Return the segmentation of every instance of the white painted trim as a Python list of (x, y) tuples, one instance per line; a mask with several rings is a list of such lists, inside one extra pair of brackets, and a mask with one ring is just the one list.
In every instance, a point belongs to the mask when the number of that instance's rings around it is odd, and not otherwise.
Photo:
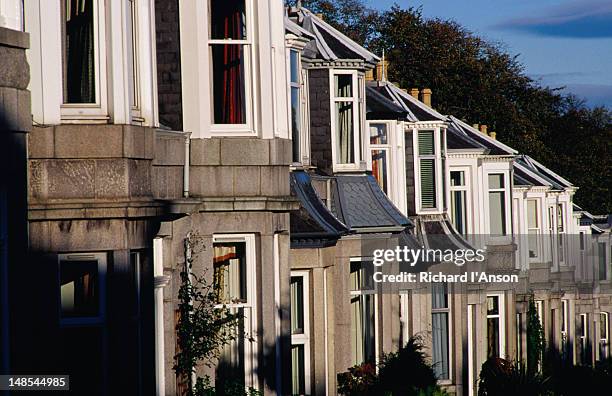
[(475, 392), (474, 385), (474, 340), (473, 342), (474, 334), (473, 314), (474, 308), (474, 304), (467, 304), (467, 344), (468, 366), (468, 396), (474, 396)]
[(2, 0), (0, 3), (0, 27), (8, 28), (13, 30), (22, 31), (23, 29), (23, 0)]
[(303, 314), (304, 318), (304, 334), (291, 334), (291, 341), (292, 345), (304, 345), (304, 371), (305, 393), (307, 395), (311, 394), (312, 369), (311, 365), (310, 334), (311, 325), (310, 314), (310, 271), (291, 271), (291, 277), (298, 277), (302, 278), (303, 292), (303, 304), (304, 310)]
[[(365, 88), (359, 82), (357, 70), (347, 69), (329, 69), (330, 109), (330, 114), (332, 114), (331, 125), (332, 160), (334, 172), (351, 171), (360, 170), (362, 160), (361, 156), (363, 141), (362, 131), (364, 128), (362, 124), (363, 119), (361, 114), (364, 109), (362, 102), (365, 96), (360, 90)], [(354, 162), (349, 164), (344, 164), (338, 163), (337, 142), (338, 139), (336, 127), (337, 121), (336, 102), (350, 102), (353, 106), (353, 150)], [(352, 75), (352, 97), (335, 97), (335, 88), (334, 83), (335, 79), (335, 75)]]
[[(155, 348), (156, 396), (165, 396), (165, 345), (164, 312), (163, 287), (154, 287), (154, 307), (155, 323), (154, 327), (155, 335)], [(153, 272), (154, 278), (164, 276), (163, 267), (163, 239), (159, 237), (153, 238)]]
[(506, 354), (506, 301), (504, 292), (497, 292), (495, 293), (487, 293), (486, 297), (498, 297), (498, 301), (499, 313), (496, 315), (489, 315), (486, 311), (488, 308), (485, 304), (486, 319), (491, 318), (499, 318), (499, 343), (500, 347), (499, 354), (501, 358), (505, 358)]

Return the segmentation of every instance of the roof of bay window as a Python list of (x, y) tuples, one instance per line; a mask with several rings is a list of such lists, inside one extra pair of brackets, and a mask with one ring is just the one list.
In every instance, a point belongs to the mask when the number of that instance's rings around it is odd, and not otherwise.
[(523, 173), (527, 173), (538, 182), (531, 185), (549, 186), (557, 190), (562, 190), (573, 187), (572, 183), (563, 178), (532, 158), (526, 155), (521, 155), (516, 158), (514, 168), (519, 170)]
[(292, 21), (289, 17), (285, 16), (284, 20), (284, 24), (286, 32), (294, 34), (296, 36), (305, 38), (311, 40), (315, 38), (315, 36), (306, 30), (304, 29), (296, 23)]
[[(289, 15), (291, 22), (298, 25), (314, 37), (314, 40), (307, 44), (303, 53), (304, 57), (314, 59), (318, 59), (330, 62), (341, 61), (359, 61), (373, 66), (381, 59), (315, 15), (306, 8), (301, 7), (289, 9)], [(290, 28), (286, 23), (286, 29)]]
[(472, 138), (464, 132), (454, 124), (450, 123), (447, 129), (447, 148), (452, 150), (453, 149), (465, 149), (479, 151), (484, 151), (489, 154), (489, 149), (484, 145)]
[(516, 150), (481, 132), (477, 129), (469, 125), (465, 122), (453, 116), (449, 116), (448, 121), (453, 129), (488, 149), (490, 155), (514, 155), (518, 153)]
[(366, 107), (367, 119), (374, 120), (389, 120), (406, 119), (408, 112), (370, 86), (366, 86)]
[(402, 108), (407, 114), (406, 119), (413, 122), (424, 121), (445, 121), (446, 117), (408, 94), (392, 83), (385, 81), (376, 81), (372, 82), (368, 82), (368, 85), (398, 106)]
[(399, 211), (381, 190), (376, 180), (370, 175), (343, 175), (341, 176), (329, 177), (313, 176), (313, 178), (323, 178), (330, 180), (331, 190), (331, 211), (338, 220), (349, 227), (354, 232), (400, 232), (414, 224)]

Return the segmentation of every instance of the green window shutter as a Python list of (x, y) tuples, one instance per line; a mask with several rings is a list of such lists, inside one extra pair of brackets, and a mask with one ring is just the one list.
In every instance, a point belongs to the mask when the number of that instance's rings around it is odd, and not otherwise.
[(422, 208), (435, 208), (436, 204), (435, 174), (435, 159), (421, 159), (420, 162), (421, 190), (421, 204)]
[(418, 131), (418, 143), (419, 155), (435, 155), (434, 148), (434, 131)]

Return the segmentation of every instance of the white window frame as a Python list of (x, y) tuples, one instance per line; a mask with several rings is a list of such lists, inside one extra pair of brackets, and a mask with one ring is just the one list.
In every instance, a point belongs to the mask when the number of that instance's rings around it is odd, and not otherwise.
[[(308, 108), (309, 104), (308, 97), (308, 84), (307, 71), (301, 67), (301, 49), (288, 45), (286, 53), (287, 77), (288, 84), (287, 91), (288, 102), (287, 100), (287, 112), (289, 116), (289, 136), (293, 141), (293, 125), (291, 121), (292, 103), (292, 97), (291, 93), (293, 87), (299, 90), (299, 109), (298, 120), (300, 129), (299, 138), (299, 158), (298, 163), (306, 166), (310, 165), (310, 143), (308, 115), (309, 113)], [(291, 52), (297, 53), (298, 73), (298, 82), (291, 82)]]
[[(541, 210), (540, 199), (534, 198), (528, 198), (525, 200), (526, 210), (526, 215), (527, 235), (530, 243), (533, 237), (535, 243), (534, 256), (531, 255), (531, 249), (528, 243), (528, 256), (531, 261), (537, 259), (541, 256), (540, 241), (540, 236), (542, 231), (541, 216)], [(535, 204), (535, 220), (536, 222), (535, 226), (531, 223), (529, 205), (531, 203)]]
[[(451, 384), (453, 380), (453, 321), (451, 316), (452, 312), (452, 298), (453, 294), (450, 290), (452, 286), (451, 284), (447, 283), (446, 287), (447, 302), (447, 308), (433, 308), (433, 301), (431, 311), (432, 325), (433, 327), (433, 315), (437, 313), (447, 313), (448, 343), (448, 378), (444, 379), (439, 379), (438, 382), (440, 384)], [(432, 338), (432, 360), (433, 358), (433, 336)], [(433, 292), (431, 296), (433, 299)]]
[(587, 347), (588, 337), (588, 314), (584, 313), (579, 314), (580, 325), (581, 331), (577, 336), (581, 341), (580, 348), (580, 364), (584, 364), (583, 358), (589, 358), (585, 356), (588, 349)]
[[(211, 39), (209, 30), (205, 33), (206, 49), (209, 76), (208, 79), (209, 85), (210, 121), (210, 136), (257, 136), (255, 128), (256, 121), (254, 115), (255, 104), (254, 101), (254, 78), (255, 64), (254, 60), (256, 56), (254, 48), (256, 46), (254, 38), (255, 32), (254, 24), (256, 19), (253, 14), (254, 5), (252, 0), (245, 0), (245, 6), (246, 39), (239, 40), (231, 39)], [(224, 45), (222, 44), (243, 45), (244, 64), (245, 106), (245, 117), (246, 123), (242, 124), (217, 124), (214, 120), (214, 97), (212, 53), (212, 45)], [(210, 26), (210, 1), (206, 1), (207, 10), (206, 17), (206, 26)]]
[(566, 240), (565, 236), (567, 231), (567, 227), (566, 214), (567, 206), (565, 202), (559, 202), (556, 209), (557, 217), (557, 246), (558, 262), (563, 264), (566, 260), (567, 254)]
[(560, 331), (561, 333), (562, 351), (563, 353), (565, 346), (569, 339), (569, 301), (565, 299), (561, 299), (561, 326)]
[[(505, 232), (503, 235), (491, 235), (490, 221), (485, 222), (488, 233), (491, 237), (491, 239), (506, 239), (512, 235), (512, 228), (511, 220), (512, 216), (511, 207), (511, 197), (510, 180), (507, 170), (490, 169), (485, 174), (486, 192), (485, 190), (486, 198), (486, 214), (485, 219), (490, 218), (490, 192), (504, 192), (504, 209), (505, 211), (503, 220)], [(504, 182), (504, 188), (490, 188), (489, 183), (489, 175), (501, 175)]]
[[(486, 311), (485, 311), (487, 320), (490, 318), (498, 318), (499, 328), (499, 357), (504, 358), (506, 355), (506, 340), (505, 305), (505, 293), (487, 293), (486, 297), (498, 297), (498, 302), (499, 312), (495, 315), (491, 315)], [(485, 310), (488, 308), (485, 305)], [(487, 353), (488, 356), (488, 350)]]
[[(363, 79), (361, 78), (356, 70), (338, 69), (330, 69), (329, 74), (331, 125), (331, 134), (333, 165), (333, 171), (336, 172), (361, 170), (361, 147), (363, 143), (363, 118), (361, 113), (365, 110), (363, 103), (365, 95), (364, 92), (365, 88), (364, 84), (359, 82)], [(354, 162), (343, 164), (338, 162), (338, 158), (337, 145), (338, 141), (337, 132), (337, 119), (336, 102), (351, 102), (353, 105), (353, 150)], [(335, 97), (335, 75), (352, 75), (352, 97)]]
[[(435, 214), (443, 212), (444, 190), (442, 183), (443, 177), (443, 172), (447, 171), (443, 167), (441, 148), (441, 138), (442, 128), (438, 125), (433, 124), (431, 125), (422, 125), (412, 128), (414, 161), (415, 187), (415, 206), (418, 214)], [(436, 189), (435, 200), (435, 206), (432, 208), (423, 208), (421, 196), (421, 180), (420, 159), (434, 159), (435, 189)], [(420, 131), (433, 131), (434, 140), (433, 144), (434, 150), (434, 155), (420, 155), (418, 140), (418, 135)]]
[[(379, 330), (379, 324), (378, 317), (379, 313), (378, 306), (378, 298), (377, 287), (375, 283), (372, 289), (349, 290), (349, 298), (356, 296), (373, 295), (374, 317), (374, 344), (375, 364), (378, 371), (379, 355), (379, 344), (378, 340)], [(349, 283), (350, 281), (350, 263), (356, 262), (363, 263), (372, 263), (372, 257), (351, 257), (349, 260)], [(356, 364), (362, 364), (366, 361), (359, 363)]]
[[(471, 189), (471, 181), (470, 174), (471, 168), (466, 166), (457, 167), (455, 166), (450, 166), (448, 173), (448, 183), (449, 189), (448, 206), (450, 218), (454, 222), (452, 207), (452, 192), (461, 191), (465, 193), (465, 197), (464, 201), (465, 207), (465, 217), (466, 221), (465, 228), (465, 235), (469, 235), (472, 231), (473, 227), (472, 222), (472, 212), (473, 214), (471, 199), (472, 198), (470, 193)], [(451, 172), (463, 172), (464, 176), (464, 186), (451, 186)]]
[(301, 334), (291, 334), (291, 345), (303, 345), (304, 351), (304, 370), (305, 394), (308, 395), (311, 393), (311, 373), (310, 350), (310, 281), (309, 283), (310, 275), (308, 271), (291, 271), (291, 278), (302, 278), (303, 294), (303, 305), (304, 309), (303, 313), (304, 321), (304, 332)]
[[(373, 170), (372, 151), (377, 150), (386, 152), (387, 163), (386, 176), (386, 180), (387, 190), (386, 194), (390, 197), (394, 196), (395, 187), (394, 178), (391, 174), (392, 170), (397, 169), (396, 166), (395, 153), (393, 149), (394, 145), (392, 141), (394, 133), (394, 129), (391, 122), (382, 120), (381, 121), (373, 120), (368, 120), (367, 123), (368, 152), (369, 154), (367, 159), (368, 163), (368, 169)], [(387, 139), (387, 143), (383, 144), (372, 144), (370, 141), (370, 127), (377, 124), (384, 125), (386, 129)]]
[[(61, 69), (62, 77), (61, 115), (62, 121), (99, 121), (106, 122), (109, 117), (108, 106), (107, 83), (107, 71), (106, 67), (107, 53), (106, 34), (107, 18), (104, 0), (91, 0), (93, 3), (94, 16), (93, 14), (94, 72), (95, 102), (90, 104), (86, 103), (66, 103), (63, 94), (65, 81), (64, 80), (64, 32), (62, 25), (64, 22), (64, 16), (60, 14), (60, 31), (62, 34), (60, 44), (60, 59), (62, 60)], [(62, 7), (60, 7), (60, 13), (66, 10)]]
[(92, 253), (67, 253), (58, 255), (58, 285), (60, 285), (61, 267), (61, 261), (97, 261), (98, 265), (99, 307), (99, 312), (98, 316), (67, 318), (63, 318), (61, 311), (61, 293), (59, 296), (58, 316), (60, 319), (60, 326), (99, 326), (104, 324), (106, 316), (106, 297), (107, 257), (107, 253), (96, 252)]
[(411, 290), (400, 290), (399, 294), (400, 302), (400, 308), (399, 317), (401, 329), (400, 334), (400, 348), (404, 347), (407, 342), (410, 338), (410, 318), (411, 308), (410, 304), (411, 300)]
[(245, 248), (247, 285), (246, 302), (236, 303), (232, 302), (215, 305), (218, 308), (226, 308), (230, 309), (245, 308), (243, 320), (245, 324), (245, 354), (244, 358), (245, 362), (245, 387), (259, 388), (256, 374), (256, 370), (258, 363), (257, 310), (257, 267), (255, 241), (255, 234), (213, 234), (213, 245), (216, 243), (245, 243)]

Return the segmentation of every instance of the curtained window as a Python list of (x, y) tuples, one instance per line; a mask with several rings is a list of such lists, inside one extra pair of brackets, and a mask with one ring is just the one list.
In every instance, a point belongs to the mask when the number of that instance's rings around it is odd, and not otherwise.
[(293, 162), (301, 162), (301, 152), (300, 148), (301, 142), (301, 102), (300, 55), (297, 50), (291, 49), (290, 52), (290, 94), (291, 116), (292, 146)]
[(529, 258), (534, 258), (538, 257), (539, 253), (539, 243), (540, 225), (538, 205), (538, 200), (527, 200), (527, 218), (529, 254)]
[(359, 261), (351, 261), (350, 266), (350, 294), (351, 336), (352, 364), (357, 365), (365, 362), (374, 363), (376, 355), (375, 345), (376, 341), (375, 314), (375, 292), (374, 287), (371, 282), (371, 276), (366, 275), (366, 265), (370, 264)]
[(332, 94), (333, 130), (334, 135), (333, 139), (335, 146), (335, 164), (340, 165), (356, 165), (359, 161), (359, 147), (360, 141), (359, 136), (361, 128), (360, 105), (362, 99), (359, 91), (362, 89), (358, 84), (358, 80), (356, 72), (348, 72), (332, 71)]
[(94, 0), (63, 0), (62, 4), (63, 62), (63, 103), (68, 104), (75, 104), (96, 103), (96, 80), (94, 30)]
[(388, 124), (384, 123), (372, 123), (369, 125), (370, 143), (370, 147), (372, 163), (372, 174), (377, 181), (381, 189), (388, 195), (389, 193), (389, 164), (390, 146), (388, 136)]
[(237, 0), (211, 0), (209, 12), (210, 18), (210, 25), (209, 37), (212, 75), (213, 117), (215, 124), (247, 124), (246, 105), (246, 80), (245, 82), (249, 43), (247, 34), (246, 11), (246, 2)]
[(448, 287), (446, 283), (432, 283), (432, 362), (435, 375), (440, 380), (450, 378), (449, 345), (450, 338), (449, 329), (449, 318), (450, 312), (448, 294)]

